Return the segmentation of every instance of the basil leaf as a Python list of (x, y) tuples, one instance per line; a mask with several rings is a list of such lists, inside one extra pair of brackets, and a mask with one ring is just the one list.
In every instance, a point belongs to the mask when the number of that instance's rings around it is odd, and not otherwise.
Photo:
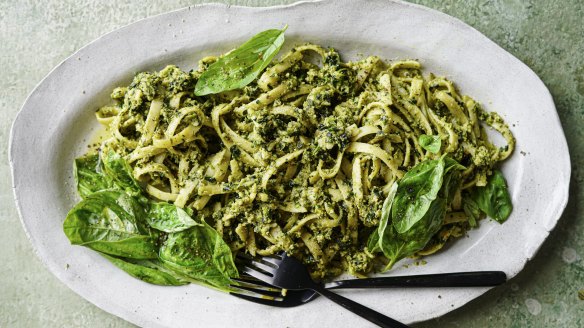
[(199, 78), (195, 87), (195, 95), (200, 96), (219, 93), (225, 91), (241, 88), (253, 81), (269, 64), (273, 58), (280, 50), (284, 42), (284, 33), (287, 26), (280, 30), (272, 29), (258, 33), (238, 48), (221, 57), (206, 70)]
[(391, 212), (392, 220), (392, 224), (398, 233), (403, 233), (407, 231), (422, 218), (427, 211), (431, 203), (436, 197), (442, 185), (445, 163), (443, 158), (436, 160), (428, 160), (421, 162), (405, 174), (399, 184)]
[(443, 197), (449, 205), (451, 203), (457, 190), (459, 189), (461, 182), (461, 171), (466, 168), (460, 164), (455, 160), (447, 156), (442, 156), (445, 162), (444, 175), (442, 186), (439, 192), (439, 197)]
[(465, 213), (468, 218), (469, 225), (472, 227), (476, 227), (477, 226), (477, 222), (481, 217), (482, 212), (473, 198), (467, 194), (465, 194), (462, 198), (462, 206)]
[(513, 208), (510, 195), (508, 190), (506, 181), (502, 173), (496, 169), (490, 177), (485, 187), (476, 187), (472, 192), (472, 197), (481, 211), (493, 219), (500, 223), (502, 223), (508, 218), (511, 213)]
[(63, 229), (72, 244), (85, 246), (107, 254), (136, 259), (148, 259), (157, 258), (157, 251), (154, 240), (156, 236), (152, 236), (146, 227), (140, 224), (139, 219), (145, 216), (141, 204), (134, 198), (121, 191), (107, 190), (97, 192), (88, 196), (74, 207), (68, 214), (63, 224)]
[(376, 252), (381, 251), (383, 246), (381, 242), (380, 236), (384, 236), (386, 229), (391, 229), (391, 209), (398, 187), (398, 183), (394, 183), (390, 189), (387, 197), (384, 202), (382, 207), (382, 211), (379, 225), (377, 230), (372, 233), (369, 238), (367, 247), (370, 252)]
[(180, 232), (198, 224), (191, 217), (186, 211), (172, 204), (162, 202), (160, 203), (151, 203), (149, 211), (146, 220), (150, 227), (167, 233)]
[(461, 179), (460, 171), (465, 168), (449, 157), (442, 156), (439, 160), (428, 160), (420, 163), (406, 173), (400, 182), (393, 185), (382, 209), (382, 214), (378, 228), (370, 237), (368, 243), (368, 249), (374, 251), (380, 251), (390, 260), (385, 270), (389, 269), (398, 261), (417, 252), (425, 247), (434, 234), (438, 232), (441, 227), (448, 206), (451, 201), (456, 190), (460, 187)]
[(368, 239), (367, 246), (368, 251), (372, 253), (376, 253), (382, 251), (379, 247), (379, 234), (378, 230), (374, 230), (370, 235)]
[(134, 178), (132, 174), (132, 169), (122, 157), (111, 150), (108, 154), (102, 154), (103, 169), (105, 175), (120, 189), (125, 191), (132, 196), (139, 196), (142, 194), (142, 190), (138, 183)]
[(384, 234), (380, 239), (381, 250), (385, 256), (390, 260), (384, 271), (391, 269), (396, 262), (406, 257), (413, 255), (424, 248), (430, 240), (441, 228), (443, 219), (446, 213), (447, 204), (444, 198), (440, 198), (433, 201), (421, 220), (419, 220), (415, 226), (404, 233), (398, 233), (392, 226), (385, 230)]
[(130, 275), (136, 278), (152, 284), (167, 286), (179, 286), (188, 284), (189, 282), (176, 275), (175, 273), (168, 269), (158, 260), (136, 260), (124, 258), (120, 258), (101, 253), (101, 255), (110, 261), (110, 262)]
[(440, 151), (441, 145), (441, 140), (439, 136), (435, 135), (427, 135), (423, 134), (422, 136), (421, 134), (418, 141), (421, 147), (430, 152), (436, 154)]
[(231, 281), (230, 277), (238, 277), (238, 273), (233, 260), (233, 256), (229, 247), (221, 237), (218, 232), (204, 222), (183, 231), (169, 234), (166, 240), (160, 248), (159, 257), (168, 268), (194, 281), (202, 282), (214, 287), (228, 292)]
[[(117, 154), (111, 152), (106, 155), (102, 154), (102, 164), (96, 155), (76, 159), (75, 165), (79, 191), (85, 197), (68, 214), (63, 225), (64, 232), (72, 244), (86, 246), (99, 252), (111, 262), (134, 277), (150, 283), (161, 285), (182, 285), (192, 281), (201, 282), (222, 290), (229, 290), (230, 278), (238, 276), (230, 248), (216, 231), (204, 222), (199, 223), (191, 218), (192, 213), (168, 203), (150, 201), (143, 194), (139, 185), (132, 175), (130, 166)], [(156, 241), (160, 240), (161, 233), (156, 231), (170, 233), (159, 251)]]
[(101, 167), (101, 163), (97, 154), (94, 154), (75, 159), (74, 164), (74, 175), (78, 191), (81, 197), (84, 198), (95, 192), (112, 188), (113, 184), (111, 180), (104, 176)]

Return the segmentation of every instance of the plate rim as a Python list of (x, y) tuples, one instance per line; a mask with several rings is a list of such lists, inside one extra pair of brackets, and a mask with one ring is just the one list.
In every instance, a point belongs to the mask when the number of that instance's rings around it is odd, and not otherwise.
[[(49, 261), (49, 259), (40, 255), (39, 245), (35, 240), (23, 215), (22, 207), (17, 190), (14, 157), (15, 159), (15, 137), (17, 125), (31, 98), (52, 74), (60, 69), (64, 64), (73, 59), (81, 52), (94, 44), (117, 33), (122, 33), (126, 29), (136, 24), (184, 11), (204, 7), (227, 9), (259, 11), (274, 11), (307, 5), (317, 5), (321, 3), (333, 2), (341, 4), (349, 2), (353, 0), (304, 0), (282, 5), (253, 7), (212, 2), (193, 5), (142, 18), (103, 34), (77, 50), (54, 67), (39, 81), (27, 96), (23, 104), (17, 113), (12, 123), (9, 136), (8, 158), (11, 174), (11, 185), (18, 215), (26, 236), (30, 242), (34, 253), (44, 266), (62, 283), (77, 294), (101, 309), (132, 323), (140, 325), (159, 326), (158, 322), (147, 320), (139, 315), (130, 317), (125, 315), (120, 311), (113, 309), (113, 304), (99, 301), (94, 298), (87, 297), (88, 293), (71, 287), (60, 273), (61, 268)], [(565, 149), (566, 158), (563, 177), (566, 187), (551, 216), (553, 217), (552, 224), (543, 228), (544, 234), (540, 236), (537, 247), (531, 249), (526, 253), (518, 270), (512, 273), (510, 279), (523, 270), (527, 262), (535, 256), (561, 217), (568, 203), (569, 197), (569, 186), (571, 179), (571, 160), (564, 130), (552, 96), (548, 88), (536, 73), (524, 63), (478, 30), (459, 19), (434, 9), (420, 5), (399, 0), (385, 0), (385, 1), (422, 10), (452, 22), (460, 27), (481, 35), (490, 46), (496, 47), (498, 52), (504, 54), (533, 79), (543, 87), (545, 94), (540, 96), (548, 102), (549, 107), (554, 109), (552, 113), (554, 121), (559, 127), (561, 147)], [(475, 298), (468, 299), (454, 309), (458, 308), (482, 295), (493, 287), (482, 290)], [(448, 309), (442, 313), (437, 313), (434, 318), (439, 317), (453, 310)], [(380, 4), (383, 0), (369, 0)], [(432, 319), (423, 319), (415, 322), (423, 321)]]

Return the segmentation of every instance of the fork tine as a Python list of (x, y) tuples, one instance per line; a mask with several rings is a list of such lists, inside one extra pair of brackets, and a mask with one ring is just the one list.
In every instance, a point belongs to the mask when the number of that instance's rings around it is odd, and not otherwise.
[(309, 302), (318, 297), (318, 294), (314, 292), (302, 291), (288, 291), (284, 294), (282, 289), (275, 289), (277, 292), (261, 289), (262, 288), (266, 288), (262, 285), (257, 285), (252, 283), (251, 286), (231, 285), (230, 295), (252, 302), (275, 307), (287, 308), (301, 305)]
[(269, 283), (273, 282), (273, 274), (269, 273), (265, 273), (258, 270), (252, 267), (246, 265), (243, 269), (243, 272), (255, 278), (263, 281), (267, 283)]
[(255, 269), (259, 269), (259, 271), (263, 271), (272, 275), (274, 274), (278, 267), (277, 261), (276, 263), (269, 262), (271, 261), (266, 261), (266, 258), (261, 258), (257, 260), (256, 259), (238, 254), (237, 258), (242, 262), (245, 266), (254, 268)]
[(280, 302), (284, 300), (284, 298), (280, 293), (268, 292), (260, 290), (239, 285), (230, 285), (231, 289), (230, 294), (241, 295), (249, 297), (254, 299), (259, 299), (267, 301), (276, 302)]
[(276, 272), (277, 268), (270, 264), (270, 265), (260, 262), (262, 261), (257, 261), (253, 260), (255, 261), (250, 261), (247, 265), (247, 266), (256, 268), (271, 274), (272, 275)]
[(235, 291), (230, 292), (235, 296), (258, 303), (277, 306), (271, 303), (284, 301), (284, 298), (282, 294), (283, 290), (273, 286), (254, 277), (244, 274), (237, 278), (233, 278), (233, 280), (238, 283), (230, 285)]
[(243, 276), (239, 278), (231, 278), (238, 283), (237, 287), (247, 288), (260, 291), (264, 291), (273, 293), (278, 294), (282, 294), (282, 289), (273, 286), (266, 283), (255, 278)]
[(282, 259), (270, 257), (265, 256), (267, 257), (262, 257), (261, 260), (265, 262), (269, 263), (273, 265), (277, 268), (281, 264), (282, 260)]
[[(236, 293), (232, 292), (231, 295), (245, 300), (265, 305), (276, 307), (293, 307), (300, 304), (295, 303), (285, 302), (283, 297), (279, 297), (271, 299), (269, 298), (265, 298), (261, 296), (259, 297), (248, 294)], [(256, 294), (259, 295), (261, 294)]]
[[(283, 298), (282, 291), (283, 290), (276, 290), (264, 289), (260, 286), (255, 286), (251, 284), (240, 284), (236, 285), (232, 285), (230, 286), (237, 289), (240, 291), (244, 290), (254, 294), (254, 296), (266, 299), (268, 299)], [(249, 293), (244, 293), (247, 294)]]

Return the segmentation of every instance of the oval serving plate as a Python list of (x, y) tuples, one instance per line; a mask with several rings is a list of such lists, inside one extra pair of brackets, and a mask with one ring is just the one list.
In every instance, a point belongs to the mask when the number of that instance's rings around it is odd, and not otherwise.
[[(268, 327), (307, 326), (318, 321), (320, 327), (363, 326), (362, 319), (323, 299), (296, 308), (284, 309), (259, 306), (201, 286), (161, 287), (147, 284), (129, 276), (89, 249), (70, 245), (62, 230), (62, 224), (67, 212), (77, 200), (72, 175), (72, 160), (83, 153), (97, 128), (93, 113), (101, 105), (108, 103), (109, 92), (116, 86), (128, 84), (135, 73), (144, 70), (159, 70), (167, 64), (176, 64), (187, 70), (196, 66), (197, 60), (205, 55), (225, 52), (262, 30), (288, 25), (286, 47), (308, 41), (339, 49), (345, 60), (358, 58), (360, 54), (376, 54), (387, 60), (414, 58), (421, 60), (427, 73), (443, 74), (455, 81), (462, 92), (480, 101), (488, 111), (498, 111), (511, 126), (517, 141), (517, 150), (502, 168), (510, 186), (515, 210), (504, 225), (486, 219), (465, 238), (452, 243), (447, 250), (426, 258), (427, 266), (398, 266), (388, 274), (413, 274), (477, 270), (504, 270), (510, 278), (515, 276), (534, 255), (558, 220), (567, 202), (570, 173), (569, 155), (564, 135), (550, 94), (538, 77), (525, 65), (474, 29), (450, 16), (412, 4), (382, 0), (362, 1), (337, 1), (303, 2), (292, 5), (266, 8), (248, 8), (213, 4), (191, 7), (146, 19), (112, 32), (87, 45), (55, 68), (32, 92), (14, 122), (11, 137), (10, 159), (15, 197), (24, 228), (39, 258), (58, 278), (77, 293), (101, 308), (140, 326), (153, 327), (172, 327), (207, 326)], [(434, 318), (461, 306), (484, 293), (489, 288), (465, 288), (461, 289), (392, 289), (342, 292), (355, 300), (406, 323)]]

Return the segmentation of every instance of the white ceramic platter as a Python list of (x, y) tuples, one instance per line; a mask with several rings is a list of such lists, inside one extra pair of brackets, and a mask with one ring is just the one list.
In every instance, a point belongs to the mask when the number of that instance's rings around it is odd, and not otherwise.
[[(67, 212), (77, 200), (72, 177), (72, 161), (83, 152), (96, 127), (93, 110), (108, 102), (108, 95), (115, 86), (128, 84), (135, 73), (144, 70), (157, 70), (171, 63), (188, 70), (203, 56), (225, 52), (262, 30), (289, 25), (286, 35), (288, 48), (303, 40), (338, 48), (345, 59), (355, 59), (360, 54), (376, 54), (386, 59), (416, 58), (422, 61), (426, 72), (443, 74), (455, 81), (463, 93), (471, 95), (489, 110), (499, 112), (511, 126), (517, 140), (517, 151), (502, 167), (512, 193), (515, 210), (504, 225), (486, 220), (466, 238), (456, 241), (445, 251), (427, 258), (427, 265), (406, 267), (399, 266), (389, 274), (413, 274), (477, 270), (503, 270), (511, 277), (515, 276), (534, 255), (559, 218), (567, 202), (570, 167), (567, 145), (551, 96), (542, 82), (528, 67), (471, 27), (447, 15), (412, 4), (380, 0), (360, 1), (343, 0), (306, 3), (267, 8), (249, 8), (220, 5), (196, 6), (142, 20), (108, 34), (86, 46), (59, 65), (32, 92), (14, 122), (11, 138), (10, 158), (15, 196), (25, 230), (42, 262), (67, 286), (101, 308), (140, 326), (153, 327), (307, 327), (317, 322), (319, 327), (359, 327), (367, 324), (364, 320), (322, 298), (304, 306), (288, 309), (265, 307), (196, 285), (180, 287), (160, 287), (147, 284), (129, 276), (89, 249), (70, 245), (62, 230), (62, 224)], [(437, 317), (459, 307), (484, 293), (488, 288), (464, 288), (460, 289), (407, 289), (352, 291), (342, 293), (406, 324)]]

